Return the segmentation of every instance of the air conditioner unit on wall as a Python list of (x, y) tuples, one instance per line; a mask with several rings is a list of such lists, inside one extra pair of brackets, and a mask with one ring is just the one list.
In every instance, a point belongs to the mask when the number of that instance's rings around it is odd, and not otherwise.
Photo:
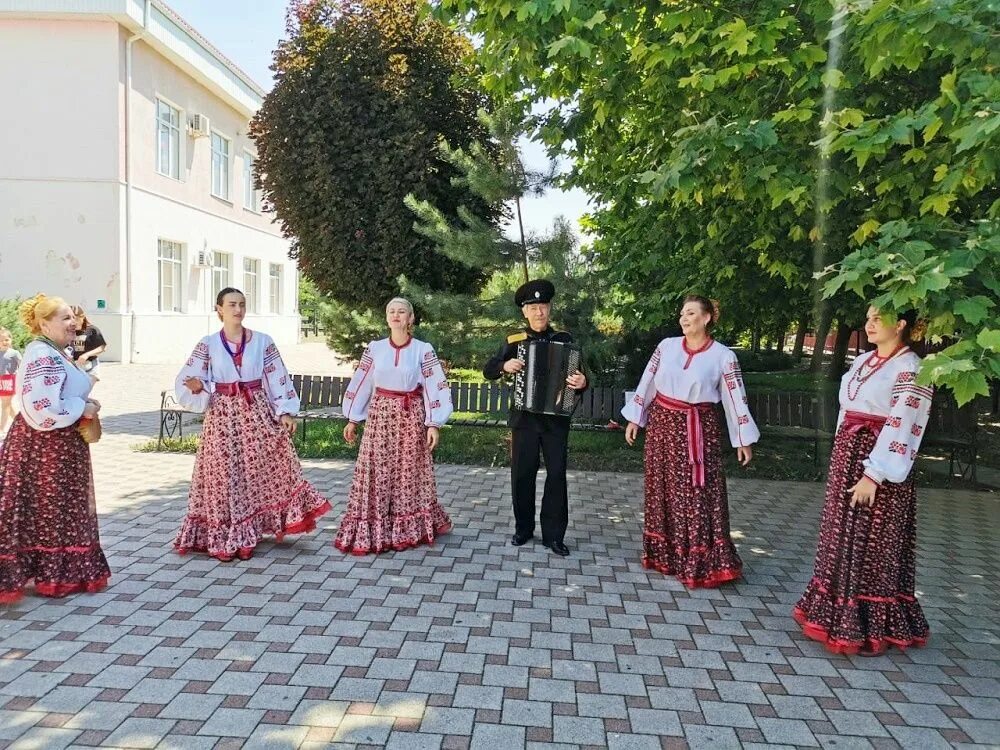
[(193, 265), (197, 268), (209, 268), (212, 264), (212, 252), (205, 250), (199, 250), (195, 255)]
[(192, 115), (189, 125), (188, 131), (191, 136), (196, 138), (201, 137), (208, 137), (210, 134), (210, 125), (209, 118), (204, 115), (196, 113)]

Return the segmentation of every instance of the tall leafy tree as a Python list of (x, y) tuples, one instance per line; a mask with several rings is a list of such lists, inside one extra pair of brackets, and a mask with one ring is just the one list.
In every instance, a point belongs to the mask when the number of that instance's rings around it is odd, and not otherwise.
[(398, 290), (397, 278), (402, 272), (435, 290), (476, 288), (483, 280), (476, 270), (437, 255), (430, 241), (412, 230), (412, 216), (402, 201), (410, 193), (432, 201), (447, 215), (454, 216), (459, 205), (483, 221), (495, 219), (493, 208), (451, 181), (458, 171), (442, 158), (437, 147), (441, 138), (462, 148), (485, 135), (475, 113), (487, 103), (473, 76), (472, 48), (467, 39), (428, 15), (424, 0), (293, 0), (288, 11), (287, 36), (274, 53), (275, 86), (250, 126), (258, 148), (259, 179), (266, 202), (274, 208), (302, 270), (326, 296), (361, 314), (379, 308)]
[[(538, 134), (554, 149), (567, 148), (575, 163), (571, 178), (600, 202), (590, 221), (600, 238), (596, 246), (628, 306), (651, 328), (673, 312), (666, 302), (695, 284), (738, 302), (747, 284), (764, 289), (777, 309), (786, 304), (798, 314), (814, 297), (813, 324), (823, 330), (834, 318), (851, 323), (868, 298), (887, 308), (916, 305), (930, 314), (932, 335), (954, 337), (958, 343), (928, 362), (923, 377), (953, 387), (960, 402), (985, 391), (985, 377), (1000, 372), (1000, 313), (994, 300), (997, 293), (996, 243), (998, 144), (998, 5), (988, 0), (882, 0), (851, 3), (805, 0), (795, 5), (777, 1), (631, 3), (620, 0), (443, 0), (443, 10), (483, 38), (484, 82), (493, 93), (531, 105), (550, 104), (537, 121)], [(829, 267), (832, 274), (819, 296), (812, 272)]]

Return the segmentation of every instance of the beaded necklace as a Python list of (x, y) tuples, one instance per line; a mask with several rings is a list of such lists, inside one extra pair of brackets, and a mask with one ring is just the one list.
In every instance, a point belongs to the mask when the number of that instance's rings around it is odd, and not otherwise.
[[(883, 358), (878, 355), (877, 349), (857, 368), (848, 383), (847, 388), (847, 396), (850, 401), (854, 401), (858, 396), (863, 385), (893, 358), (907, 348), (905, 344), (901, 343), (889, 354)], [(852, 385), (854, 385), (854, 393), (851, 392)], [(867, 367), (869, 372), (864, 373)], [(875, 361), (874, 365), (870, 364)]]
[(219, 335), (225, 349), (231, 358), (238, 373), (241, 371), (242, 361), (243, 354), (245, 350), (247, 341), (247, 328), (242, 329), (241, 341), (236, 351), (232, 351), (226, 338), (224, 329), (220, 331)]

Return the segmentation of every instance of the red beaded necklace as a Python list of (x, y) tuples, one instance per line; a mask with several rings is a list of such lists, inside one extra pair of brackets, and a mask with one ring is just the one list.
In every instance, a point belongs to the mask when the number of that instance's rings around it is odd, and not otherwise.
[(708, 336), (708, 340), (702, 346), (695, 350), (691, 350), (688, 346), (686, 337), (682, 339), (682, 347), (687, 356), (683, 369), (688, 369), (695, 355), (696, 355), (705, 351), (714, 343), (714, 339)]
[[(847, 387), (847, 396), (850, 401), (855, 401), (863, 385), (893, 358), (907, 348), (905, 344), (901, 343), (884, 358), (879, 356), (877, 349), (859, 365), (849, 381)], [(852, 385), (855, 385), (853, 395), (851, 391)]]

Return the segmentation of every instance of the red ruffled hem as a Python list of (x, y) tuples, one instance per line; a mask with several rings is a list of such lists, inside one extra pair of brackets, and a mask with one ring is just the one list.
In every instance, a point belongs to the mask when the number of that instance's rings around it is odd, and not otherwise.
[[(93, 581), (70, 583), (36, 581), (34, 585), (35, 592), (39, 595), (50, 598), (60, 598), (77, 593), (95, 593), (107, 587), (110, 575)], [(22, 589), (14, 591), (0, 591), (0, 603), (5, 604), (14, 603), (21, 600), (26, 593)]]
[(891, 646), (895, 646), (902, 651), (910, 647), (922, 648), (928, 641), (928, 637), (917, 637), (907, 640), (896, 639), (888, 637), (881, 639), (867, 639), (863, 641), (852, 641), (831, 637), (827, 628), (814, 622), (810, 622), (798, 606), (792, 609), (792, 617), (800, 626), (805, 636), (824, 645), (829, 652), (836, 654), (870, 656), (882, 655)]
[(705, 578), (685, 578), (678, 574), (667, 566), (643, 557), (642, 562), (643, 568), (655, 570), (665, 575), (673, 576), (689, 589), (704, 588), (715, 588), (725, 583), (739, 579), (742, 574), (742, 568), (713, 571)]
[[(276, 542), (282, 542), (285, 536), (311, 532), (317, 527), (317, 519), (333, 509), (328, 500), (321, 505), (306, 514), (302, 520), (287, 527), (282, 531), (275, 534)], [(177, 553), (183, 556), (189, 552), (204, 553), (222, 562), (230, 562), (234, 559), (250, 560), (257, 545), (239, 548), (235, 554), (231, 555), (210, 552), (206, 547), (183, 547), (176, 544), (174, 546)]]
[(401, 552), (410, 549), (426, 544), (432, 546), (437, 536), (445, 534), (451, 531), (453, 527), (452, 523), (435, 530), (434, 537), (423, 536), (415, 541), (395, 544), (378, 547), (359, 548), (343, 543), (339, 539), (334, 541), (333, 545), (342, 552), (356, 556), (365, 556), (371, 554), (379, 554), (391, 551)]

